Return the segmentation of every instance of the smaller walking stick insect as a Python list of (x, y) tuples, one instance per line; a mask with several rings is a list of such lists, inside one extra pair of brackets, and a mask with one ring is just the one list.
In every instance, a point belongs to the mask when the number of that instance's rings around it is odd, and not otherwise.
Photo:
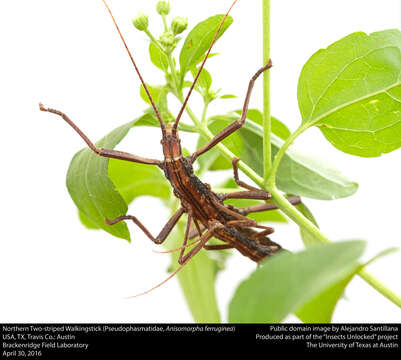
[[(235, 183), (246, 190), (230, 193), (218, 194), (212, 191), (210, 185), (204, 183), (194, 175), (193, 164), (197, 158), (211, 149), (217, 144), (242, 127), (246, 119), (250, 97), (255, 82), (262, 73), (272, 67), (271, 61), (257, 71), (250, 80), (244, 103), (241, 117), (229, 125), (211, 139), (209, 143), (197, 150), (191, 156), (183, 157), (178, 130), (178, 125), (190, 96), (214, 44), (230, 11), (237, 1), (235, 0), (224, 17), (211, 43), (191, 86), (175, 121), (165, 124), (157, 108), (111, 11), (105, 0), (102, 0), (108, 11), (126, 49), (137, 74), (150, 101), (161, 128), (162, 136), (161, 144), (164, 156), (163, 160), (150, 159), (112, 149), (98, 148), (75, 124), (67, 115), (58, 110), (46, 107), (40, 103), (40, 110), (58, 115), (70, 125), (96, 154), (103, 157), (157, 166), (164, 172), (166, 178), (172, 186), (174, 195), (180, 200), (181, 206), (165, 225), (156, 237), (133, 215), (125, 215), (112, 219), (105, 219), (106, 223), (111, 226), (121, 221), (132, 220), (155, 244), (162, 244), (185, 212), (188, 216), (183, 245), (179, 249), (178, 269), (160, 284), (145, 292), (136, 296), (145, 294), (166, 282), (185, 266), (201, 249), (210, 250), (236, 249), (242, 254), (254, 261), (259, 262), (269, 256), (277, 253), (282, 248), (267, 236), (275, 232), (272, 227), (260, 225), (254, 220), (247, 218), (248, 214), (276, 209), (276, 205), (269, 203), (264, 203), (243, 208), (239, 208), (223, 203), (228, 199), (248, 199), (267, 200), (271, 197), (269, 193), (245, 183), (239, 179), (237, 165), (240, 158), (233, 158), (232, 163)], [(207, 244), (212, 237), (222, 240), (223, 244), (213, 245)], [(293, 204), (298, 204), (301, 200), (296, 195), (287, 199)], [(189, 239), (196, 239), (189, 244)], [(193, 246), (190, 250), (186, 251), (189, 246)]]

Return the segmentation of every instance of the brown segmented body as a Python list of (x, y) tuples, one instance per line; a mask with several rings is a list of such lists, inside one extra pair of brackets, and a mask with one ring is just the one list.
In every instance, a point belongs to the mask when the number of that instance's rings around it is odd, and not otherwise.
[[(192, 214), (194, 220), (198, 220), (205, 228), (209, 228), (211, 221), (217, 221), (225, 226), (228, 221), (238, 220), (230, 211), (241, 215), (240, 209), (224, 204), (220, 195), (212, 191), (209, 184), (203, 183), (194, 173), (192, 163), (192, 157), (183, 157), (180, 142), (178, 135), (175, 135), (168, 126), (167, 133), (161, 142), (162, 144), (165, 159), (161, 166), (166, 176), (173, 188), (174, 195), (179, 199), (185, 212)], [(266, 256), (271, 255), (281, 249), (279, 245), (273, 242), (266, 236), (258, 237), (258, 232), (250, 228), (238, 227), (226, 227), (215, 230), (214, 237), (234, 247), (244, 255), (257, 262), (263, 260)], [(221, 205), (226, 208), (227, 212), (221, 211)]]

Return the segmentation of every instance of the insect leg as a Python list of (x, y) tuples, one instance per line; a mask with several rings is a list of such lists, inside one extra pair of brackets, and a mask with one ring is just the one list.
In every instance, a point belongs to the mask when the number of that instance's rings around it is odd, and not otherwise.
[(221, 200), (232, 199), (247, 199), (262, 200), (266, 200), (270, 199), (270, 194), (266, 192), (262, 191), (237, 191), (239, 192), (226, 193), (218, 194)]
[[(224, 205), (222, 204), (212, 197), (211, 196), (211, 200), (215, 206), (223, 212), (227, 214), (227, 215), (231, 215), (234, 219), (240, 220), (251, 221), (245, 216), (241, 214), (243, 213), (239, 213), (230, 209)], [(255, 220), (250, 220), (253, 221)]]
[(240, 159), (236, 157), (232, 159), (232, 163), (234, 179), (235, 183), (241, 187), (242, 187), (251, 191), (257, 191), (263, 193), (267, 196), (267, 199), (271, 198), (271, 194), (265, 191), (254, 187), (245, 183), (239, 179), (238, 167), (237, 165), (240, 160)]
[[(192, 229), (190, 230), (189, 235), (189, 239), (192, 239), (196, 237), (197, 236), (202, 236), (202, 233), (208, 228), (201, 224), (197, 226), (200, 228)], [(194, 222), (196, 222), (196, 218), (195, 220), (194, 218)], [(196, 224), (198, 223), (194, 223)]]
[(184, 263), (182, 262), (186, 246), (188, 241), (189, 233), (191, 225), (193, 218), (191, 213), (189, 213), (185, 232), (183, 245), (179, 255), (178, 262), (180, 264)]
[(169, 220), (156, 238), (151, 234), (148, 230), (135, 216), (127, 215), (118, 217), (112, 220), (106, 219), (106, 223), (109, 225), (113, 225), (121, 221), (126, 220), (132, 220), (154, 243), (159, 244), (163, 243), (174, 227), (184, 212), (184, 208), (180, 208)]
[(204, 248), (206, 250), (221, 250), (232, 249), (235, 247), (229, 244), (220, 244), (218, 245), (205, 245)]
[[(260, 212), (278, 209), (277, 205), (273, 203), (263, 203), (265, 204), (260, 204), (254, 205), (247, 207), (238, 209), (241, 214), (245, 216), (251, 213)], [(298, 196), (291, 196), (286, 199), (293, 205), (297, 205), (301, 203), (302, 202), (300, 197)]]
[(158, 160), (145, 158), (135, 155), (128, 153), (110, 149), (97, 148), (91, 141), (75, 124), (67, 115), (62, 112), (58, 110), (44, 107), (42, 104), (38, 104), (41, 111), (47, 112), (55, 114), (59, 116), (69, 124), (80, 136), (86, 143), (90, 149), (99, 155), (104, 157), (124, 160), (134, 162), (145, 164), (153, 165), (162, 166), (162, 162)]
[(269, 63), (263, 67), (259, 69), (251, 79), (248, 88), (243, 107), (242, 113), (240, 119), (236, 120), (236, 121), (229, 125), (220, 132), (207, 144), (192, 154), (191, 158), (193, 163), (198, 157), (212, 148), (217, 144), (237, 130), (242, 127), (245, 122), (249, 104), (250, 98), (254, 84), (256, 80), (265, 70), (269, 69), (273, 66), (270, 60)]
[(216, 229), (224, 227), (222, 224), (217, 221), (214, 221), (212, 225), (208, 228), (208, 231), (201, 236), (199, 240), (199, 243), (184, 256), (178, 260), (179, 264), (182, 265), (186, 263), (197, 253), (201, 250), (214, 234), (214, 233)]

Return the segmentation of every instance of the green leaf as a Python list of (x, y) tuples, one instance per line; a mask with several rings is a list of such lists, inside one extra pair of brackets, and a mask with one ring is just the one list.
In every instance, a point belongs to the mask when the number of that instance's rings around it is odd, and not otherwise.
[[(209, 90), (211, 86), (212, 82), (212, 78), (209, 72), (204, 68), (203, 68), (198, 78), (196, 86), (201, 88), (205, 90)], [(199, 69), (195, 67), (194, 66), (191, 70), (191, 72), (194, 78), (195, 78), (196, 75)]]
[(226, 94), (224, 95), (219, 96), (220, 99), (231, 99), (236, 98), (238, 97), (232, 94)]
[[(197, 24), (190, 32), (187, 36), (182, 47), (179, 58), (180, 66), (181, 81), (184, 79), (185, 75), (193, 66), (197, 65), (202, 57), (207, 51), (225, 15), (215, 15)], [(223, 25), (218, 36), (218, 39), (223, 34), (232, 23), (233, 21), (232, 17), (228, 16)]]
[[(300, 227), (300, 232), (302, 240), (306, 248), (313, 245), (318, 244), (322, 241), (321, 240), (316, 238), (315, 236), (302, 227)], [(319, 227), (313, 215), (307, 206), (302, 202), (302, 203), (297, 206), (298, 211), (299, 211), (318, 228), (320, 228)]]
[[(296, 315), (305, 323), (330, 323), (336, 306), (338, 302), (344, 294), (346, 288), (350, 282), (357, 273), (361, 267), (361, 266), (358, 266), (353, 273), (345, 277), (320, 294), (314, 299), (306, 304), (299, 310), (298, 310)], [(390, 248), (381, 252), (363, 265), (364, 267), (382, 257), (392, 253), (399, 249)]]
[[(283, 140), (285, 140), (289, 137), (291, 133), (287, 126), (282, 122), (278, 119), (274, 117), (271, 117), (271, 130), (273, 134), (277, 136)], [(257, 109), (248, 109), (247, 115), (247, 119), (249, 119), (262, 126), (263, 126), (263, 116), (262, 112)], [(235, 112), (239, 114), (240, 115), (242, 114), (242, 110), (236, 110)]]
[[(221, 319), (216, 297), (215, 288), (215, 284), (218, 267), (216, 260), (211, 259), (207, 251), (203, 250), (196, 254), (182, 270), (178, 274), (178, 279), (186, 300), (194, 319), (198, 323), (219, 323)], [(177, 248), (183, 245), (185, 227), (181, 221), (177, 226), (177, 230), (173, 232), (167, 240), (167, 248), (172, 249)], [(174, 252), (172, 256), (173, 265), (172, 270), (177, 269), (177, 264), (179, 252)]]
[(78, 215), (79, 219), (84, 226), (89, 229), (94, 230), (96, 230), (100, 228), (86, 216), (82, 211), (78, 210)]
[(300, 308), (339, 281), (354, 273), (358, 266), (358, 259), (362, 254), (366, 243), (362, 241), (346, 241), (348, 242), (329, 243), (317, 245), (297, 253), (282, 253), (266, 261), (245, 280), (240, 283), (229, 305), (229, 321), (233, 323), (275, 323), (280, 322), (291, 313), (297, 312)]
[[(141, 117), (136, 120), (135, 125), (136, 126), (146, 126), (160, 128), (160, 126), (159, 122), (156, 117), (152, 108), (149, 108), (144, 111), (144, 113)], [(194, 127), (191, 125), (189, 125), (182, 121), (180, 121), (179, 127), (178, 127), (180, 131), (191, 132), (196, 132)], [(161, 113), (165, 116), (162, 119), (166, 122), (171, 121), (173, 118), (172, 114), (169, 112), (166, 117), (166, 113)]]
[[(97, 226), (115, 236), (130, 241), (130, 235), (126, 224), (123, 222), (110, 226), (105, 223), (105, 218), (113, 219), (126, 213), (127, 209), (127, 205), (123, 198), (119, 193), (111, 180), (108, 176), (108, 167), (109, 159), (101, 157), (88, 148), (85, 148), (77, 153), (73, 158), (69, 167), (67, 175), (67, 187), (71, 197), (79, 210), (84, 216), (90, 220), (92, 227)], [(112, 149), (123, 139), (135, 122), (133, 121), (119, 127), (108, 134), (103, 139), (96, 143), (97, 147)]]
[(171, 186), (164, 176), (162, 172), (158, 167), (149, 165), (130, 162), (114, 159), (110, 159), (109, 163), (108, 174), (110, 178), (126, 202), (128, 204), (136, 198), (136, 197), (146, 195), (168, 200), (171, 196)]
[(374, 157), (398, 149), (401, 145), (401, 32), (396, 29), (377, 32), (368, 35), (362, 32), (354, 33), (315, 53), (304, 66), (298, 83), (298, 100), (303, 123), (307, 127), (315, 125), (319, 127), (323, 134), (333, 145), (342, 151), (351, 154), (366, 157)]
[[(168, 108), (168, 102), (167, 98), (168, 92), (166, 86), (158, 85), (153, 86), (148, 84), (146, 84), (149, 92), (162, 119), (166, 123), (175, 119), (173, 117)], [(154, 122), (159, 126), (160, 126), (155, 114), (153, 107), (152, 106), (145, 111), (145, 115), (150, 113), (154, 118), (155, 122), (153, 121), (149, 122), (145, 125), (153, 126)], [(142, 84), (140, 87), (140, 96), (147, 104), (151, 105), (151, 102)], [(146, 121), (150, 121), (150, 118), (147, 118)], [(141, 120), (141, 126), (143, 123), (141, 118)]]
[[(277, 185), (279, 189), (289, 194), (293, 194), (316, 199), (329, 200), (350, 196), (356, 192), (358, 185), (344, 177), (339, 171), (328, 165), (326, 160), (321, 160), (314, 156), (304, 154), (292, 147), (287, 151), (282, 160), (278, 169), (277, 178)], [(261, 176), (263, 176), (263, 130), (260, 125), (248, 119), (242, 128), (228, 137), (223, 142), (226, 146)], [(200, 157), (199, 161), (202, 167), (207, 162), (213, 162), (209, 169), (214, 170), (228, 169), (231, 168), (231, 163), (221, 156), (216, 149), (213, 149)], [(215, 116), (210, 119), (210, 129), (215, 135), (230, 123), (238, 119), (238, 115), (231, 113), (225, 115)], [(273, 158), (284, 142), (272, 134), (272, 156)], [(200, 139), (198, 146), (205, 144), (204, 140)]]
[[(146, 84), (146, 85), (153, 100), (156, 105), (160, 100), (161, 95), (164, 90), (164, 87), (159, 85), (157, 86), (151, 86), (153, 85)], [(140, 95), (143, 100), (148, 104), (151, 105), (150, 99), (149, 98), (142, 84), (140, 86)]]
[(349, 275), (345, 277), (321, 293), (314, 299), (303, 306), (296, 314), (299, 319), (305, 323), (330, 323), (336, 306), (338, 302), (344, 294), (345, 289), (358, 271), (359, 267), (357, 267), (355, 271)]
[(167, 72), (169, 67), (168, 59), (166, 54), (161, 50), (152, 42), (151, 42), (149, 46), (149, 52), (150, 58), (153, 64), (157, 67), (164, 72)]

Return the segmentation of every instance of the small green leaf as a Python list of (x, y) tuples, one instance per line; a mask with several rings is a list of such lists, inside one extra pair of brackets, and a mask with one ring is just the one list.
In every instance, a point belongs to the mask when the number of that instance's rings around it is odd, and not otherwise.
[(267, 260), (245, 280), (240, 283), (229, 305), (229, 321), (233, 323), (275, 323), (280, 322), (291, 313), (297, 312), (300, 308), (339, 281), (353, 274), (358, 266), (358, 259), (362, 254), (366, 243), (362, 241), (346, 241), (348, 242), (329, 243), (317, 245), (297, 253), (283, 253)]
[[(168, 92), (166, 86), (158, 85), (153, 86), (148, 84), (146, 84), (149, 92), (163, 121), (166, 122), (172, 121), (173, 117), (168, 108), (168, 102), (167, 98)], [(140, 96), (147, 104), (151, 105), (151, 102), (142, 84), (140, 87)], [(158, 121), (156, 118), (155, 113), (153, 107), (149, 107), (144, 113), (149, 113), (153, 115), (158, 125), (156, 126), (160, 126)], [(149, 118), (146, 120), (150, 120)]]
[[(203, 68), (200, 74), (196, 85), (201, 88), (205, 90), (209, 90), (211, 86), (212, 82), (212, 78), (209, 72), (204, 68)], [(194, 78), (195, 78), (196, 75), (199, 69), (195, 67), (194, 66), (191, 70), (191, 72)]]
[[(160, 126), (159, 122), (156, 117), (152, 108), (149, 108), (144, 111), (144, 113), (141, 117), (136, 120), (135, 126), (146, 126), (160, 128)], [(181, 121), (179, 125), (179, 129), (180, 131), (191, 132), (195, 132), (195, 128), (191, 125), (189, 125)], [(171, 121), (169, 120), (174, 118), (173, 117), (171, 113), (166, 114), (165, 112), (161, 114), (164, 115), (162, 118), (165, 122)]]
[[(180, 64), (180, 68), (181, 80), (183, 80), (186, 74), (191, 68), (197, 64), (207, 51), (225, 15), (215, 15), (197, 24), (190, 32), (186, 38), (182, 47), (179, 60)], [(232, 23), (233, 21), (232, 17), (228, 16), (221, 29), (218, 37), (220, 37)]]
[(232, 94), (226, 94), (224, 95), (219, 96), (220, 99), (231, 99), (236, 98), (238, 97)]
[(161, 50), (152, 42), (151, 42), (149, 46), (149, 50), (150, 58), (153, 64), (157, 67), (164, 72), (167, 72), (169, 67), (168, 59), (166, 54)]
[[(326, 160), (320, 160), (315, 156), (307, 155), (292, 147), (287, 151), (282, 160), (278, 169), (277, 178), (277, 185), (279, 189), (289, 194), (293, 194), (316, 199), (329, 200), (350, 196), (356, 192), (358, 185), (344, 177), (339, 171), (328, 165)], [(263, 175), (263, 130), (260, 125), (248, 119), (242, 128), (224, 140), (223, 144), (252, 168), (261, 176)], [(232, 164), (219, 154), (217, 149), (213, 149), (201, 156), (198, 160), (203, 167), (202, 162), (213, 162), (209, 169), (214, 170), (230, 169)], [(238, 115), (230, 113), (226, 115), (216, 116), (210, 118), (210, 129), (215, 135), (229, 124), (238, 119)], [(284, 142), (272, 134), (272, 156), (273, 158)], [(205, 144), (204, 140), (200, 138), (198, 146)]]
[[(117, 237), (130, 241), (130, 235), (126, 224), (123, 222), (110, 226), (105, 223), (106, 218), (113, 219), (126, 213), (127, 209), (127, 204), (117, 190), (115, 186), (108, 176), (108, 167), (109, 159), (101, 157), (88, 148), (85, 148), (77, 153), (72, 160), (67, 175), (67, 187), (71, 197), (79, 210), (92, 223), (92, 227), (97, 226)], [(125, 136), (133, 125), (134, 120), (114, 130), (97, 143), (96, 146), (111, 149), (115, 147)]]
[(362, 32), (353, 33), (331, 45), (326, 49), (320, 50), (311, 57), (303, 68), (298, 85), (298, 100), (304, 126), (318, 126), (328, 140), (336, 147), (342, 151), (351, 154), (366, 157), (373, 157), (390, 152), (401, 147), (401, 33), (398, 29), (376, 32), (369, 35)]
[[(164, 90), (164, 87), (159, 85), (158, 86), (154, 86), (147, 84), (146, 85), (152, 98), (154, 102), (154, 103), (158, 103), (160, 100), (161, 95)], [(151, 102), (142, 84), (140, 86), (140, 95), (143, 100), (148, 104), (151, 105)]]

